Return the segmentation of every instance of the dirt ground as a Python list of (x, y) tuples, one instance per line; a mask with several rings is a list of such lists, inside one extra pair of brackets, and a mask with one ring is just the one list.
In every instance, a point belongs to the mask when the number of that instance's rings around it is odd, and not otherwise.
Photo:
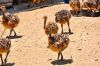
[[(70, 9), (69, 5), (65, 4), (58, 4), (60, 5), (55, 5), (48, 7), (28, 11), (28, 10), (21, 11), (17, 13), (14, 14), (17, 14), (19, 16), (20, 20), (19, 26), (15, 28), (15, 29), (19, 37), (10, 39), (12, 40), (12, 42), (11, 51), (9, 55), (8, 60), (7, 66), (100, 66), (100, 17), (72, 17), (70, 20), (70, 26), (72, 30), (73, 34), (69, 36), (70, 40), (70, 43), (67, 49), (63, 51), (64, 60), (62, 61), (58, 61), (57, 58), (57, 53), (53, 52), (49, 49), (47, 47), (48, 44), (47, 37), (44, 32), (43, 27), (43, 21), (45, 21), (41, 18), (45, 15), (49, 16), (48, 17), (48, 22), (51, 21), (55, 21), (55, 16), (54, 16), (57, 11), (64, 9)], [(0, 36), (4, 29), (4, 28), (1, 23), (0, 25)], [(9, 29), (7, 29), (3, 36), (4, 37), (8, 36), (9, 34)], [(67, 32), (68, 32), (68, 28), (66, 24), (64, 26), (64, 31)], [(59, 24), (58, 23), (59, 27), (59, 33), (61, 32), (61, 28)], [(2, 14), (0, 17), (0, 21), (2, 20), (2, 18), (1, 20)]]

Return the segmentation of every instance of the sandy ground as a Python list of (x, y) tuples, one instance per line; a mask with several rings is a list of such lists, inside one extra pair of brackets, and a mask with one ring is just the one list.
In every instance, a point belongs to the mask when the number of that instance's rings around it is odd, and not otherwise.
[[(43, 21), (42, 17), (45, 15), (49, 16), (48, 17), (48, 22), (50, 21), (54, 21), (55, 17), (54, 14), (58, 11), (62, 9), (70, 9), (68, 4), (61, 4), (57, 5), (54, 5), (52, 6), (39, 9), (28, 11), (27, 10), (18, 12), (17, 15), (18, 15), (20, 19), (20, 23), (18, 27), (16, 28), (15, 29), (18, 35), (23, 37), (12, 39), (12, 44), (11, 51), (8, 58), (8, 62), (7, 66), (100, 66), (100, 17), (72, 17), (70, 20), (70, 26), (72, 30), (73, 34), (69, 36), (70, 40), (70, 42), (69, 47), (65, 50), (63, 51), (63, 55), (65, 60), (63, 61), (57, 61), (57, 53), (53, 52), (49, 49), (47, 47), (48, 44), (47, 37), (44, 32), (43, 27)], [(0, 25), (0, 36), (4, 29), (4, 28), (1, 23)], [(3, 36), (3, 37), (7, 37), (5, 36), (9, 35), (9, 30), (6, 30), (6, 31)], [(67, 32), (68, 32), (68, 30), (67, 25), (64, 25), (64, 31)], [(59, 34), (61, 30), (61, 29), (59, 24), (58, 23), (59, 27)], [(0, 15), (0, 19), (1, 21), (1, 17)]]

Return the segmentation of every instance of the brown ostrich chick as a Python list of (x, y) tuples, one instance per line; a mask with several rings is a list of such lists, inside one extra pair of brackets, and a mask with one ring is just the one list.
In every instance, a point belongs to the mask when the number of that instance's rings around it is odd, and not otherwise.
[(58, 53), (58, 61), (60, 56), (61, 54), (61, 60), (63, 60), (62, 50), (63, 52), (68, 46), (70, 39), (69, 41), (68, 34), (61, 34), (63, 33), (56, 35), (50, 35), (49, 33), (48, 42), (48, 48), (52, 50), (53, 51)]
[(77, 16), (78, 16), (78, 14), (80, 10), (80, 1), (78, 0), (70, 0), (69, 2), (70, 6)]
[(47, 24), (47, 16), (45, 16), (43, 17), (44, 21), (44, 26), (45, 34), (48, 35), (51, 33), (52, 34), (57, 34), (58, 30), (58, 25), (57, 24), (53, 22), (48, 22)]
[(28, 7), (31, 7), (31, 3), (36, 4), (34, 5), (38, 6), (38, 4), (43, 3), (53, 3), (55, 1), (53, 0), (27, 0), (29, 4), (28, 3)]
[(70, 12), (67, 10), (60, 10), (62, 11), (58, 11), (55, 15), (55, 20), (56, 22), (61, 24), (62, 32), (63, 34), (63, 24), (67, 23), (69, 31), (69, 33), (71, 33), (70, 24), (69, 19), (70, 21), (71, 16)]
[(10, 32), (9, 37), (12, 33), (12, 30), (14, 32), (14, 36), (16, 36), (16, 32), (15, 32), (14, 28), (18, 26), (20, 20), (19, 19), (17, 15), (13, 15), (8, 12), (7, 11), (5, 6), (0, 6), (0, 8), (2, 12), (3, 16), (2, 19), (2, 23), (5, 28), (6, 29), (10, 29)]
[(90, 11), (94, 11), (92, 12), (97, 11), (98, 3), (97, 5), (98, 1), (99, 0), (83, 0), (82, 2), (81, 9), (84, 9)]
[(36, 6), (43, 0), (28, 0), (28, 4), (29, 2), (28, 7), (31, 7), (31, 3), (35, 4)]
[(38, 4), (43, 0), (32, 0), (32, 1), (37, 7), (37, 3)]
[[(7, 38), (0, 38), (0, 56), (2, 64), (2, 66), (5, 66), (7, 62), (7, 58), (10, 52), (11, 44), (11, 40)], [(4, 61), (2, 55), (5, 53), (7, 53), (5, 58)]]

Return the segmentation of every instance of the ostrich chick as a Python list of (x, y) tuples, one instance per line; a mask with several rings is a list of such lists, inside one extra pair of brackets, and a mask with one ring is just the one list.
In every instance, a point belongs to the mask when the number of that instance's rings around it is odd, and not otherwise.
[(71, 7), (74, 12), (75, 10), (75, 14), (78, 16), (80, 9), (80, 1), (78, 0), (70, 0), (69, 5), (70, 3), (70, 7)]
[(19, 19), (17, 15), (13, 15), (8, 12), (7, 11), (5, 6), (0, 6), (0, 8), (2, 12), (3, 16), (2, 19), (2, 23), (5, 28), (6, 29), (10, 29), (10, 32), (9, 37), (11, 35), (12, 31), (14, 32), (14, 36), (16, 36), (16, 32), (15, 32), (14, 28), (18, 26), (20, 20)]
[[(11, 40), (7, 38), (0, 38), (0, 56), (2, 64), (2, 66), (6, 65), (8, 54), (9, 56), (11, 45)], [(3, 53), (7, 53), (5, 59), (3, 61), (2, 55)]]
[(47, 24), (47, 16), (45, 16), (43, 17), (44, 21), (44, 26), (45, 34), (48, 35), (51, 33), (52, 34), (57, 34), (58, 30), (58, 25), (57, 24), (53, 22), (48, 22)]
[(60, 33), (62, 34), (54, 35), (53, 36), (49, 34), (48, 41), (48, 48), (55, 52), (58, 52), (58, 61), (60, 56), (61, 54), (61, 60), (63, 60), (63, 58), (62, 51), (66, 49), (68, 46), (70, 39), (69, 41), (68, 34), (64, 34)]
[(71, 15), (69, 11), (67, 10), (60, 10), (62, 11), (58, 11), (55, 15), (55, 20), (56, 22), (61, 24), (62, 32), (63, 34), (63, 24), (67, 23), (69, 29), (69, 33), (71, 33), (70, 24), (69, 26), (69, 21), (71, 17)]

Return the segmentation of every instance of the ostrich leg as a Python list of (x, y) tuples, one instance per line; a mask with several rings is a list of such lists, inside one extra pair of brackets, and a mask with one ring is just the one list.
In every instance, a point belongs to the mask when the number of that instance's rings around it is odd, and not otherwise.
[(78, 17), (79, 15), (79, 11), (77, 9), (76, 13)]
[(63, 56), (61, 51), (61, 60), (63, 60)]
[(58, 52), (58, 61), (61, 53), (61, 52)]
[(1, 35), (1, 39), (3, 35), (6, 30), (6, 27)]
[(75, 14), (76, 12), (76, 16), (78, 16), (78, 11), (76, 9)]
[(13, 30), (14, 33), (14, 36), (16, 36), (16, 33), (14, 29), (11, 29), (10, 32), (9, 36), (11, 36)]
[(2, 59), (2, 54), (0, 54), (2, 65), (3, 66), (4, 66), (3, 57)]
[(16, 36), (16, 33), (14, 29), (13, 28), (14, 36)]
[(69, 21), (67, 22), (69, 30), (69, 35), (71, 32)]
[(27, 7), (31, 7), (31, 0), (28, 0), (28, 3)]
[(61, 24), (62, 32), (63, 34), (63, 24)]
[(11, 29), (10, 28), (10, 33), (9, 35), (10, 37), (13, 30)]
[(4, 60), (6, 66), (7, 60), (7, 58), (10, 52), (11, 51), (8, 51)]

